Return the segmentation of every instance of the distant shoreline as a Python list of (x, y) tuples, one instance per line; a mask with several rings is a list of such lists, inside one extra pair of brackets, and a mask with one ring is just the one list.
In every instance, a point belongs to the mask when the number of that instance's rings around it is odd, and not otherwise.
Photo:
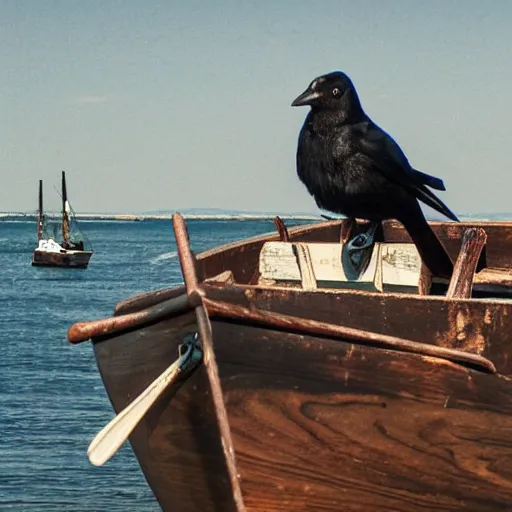
[[(221, 214), (192, 214), (182, 213), (184, 218), (190, 220), (271, 220), (277, 215), (286, 220), (319, 220), (323, 218), (319, 215), (309, 214), (266, 214), (262, 213), (248, 214), (229, 213)], [(155, 214), (150, 213), (132, 214), (114, 214), (92, 213), (76, 213), (75, 218), (82, 221), (93, 220), (130, 221), (159, 220), (171, 220), (173, 213)], [(4, 220), (36, 220), (36, 214), (32, 213), (18, 213), (0, 212), (0, 221)], [(59, 214), (51, 212), (47, 214), (47, 219), (58, 219)]]
[[(235, 220), (245, 221), (250, 220), (273, 220), (277, 215), (284, 220), (313, 221), (325, 220), (321, 214), (293, 213), (264, 213), (226, 212), (213, 213), (189, 212), (185, 211), (179, 212), (153, 213), (75, 213), (75, 218), (81, 221), (125, 221), (129, 222), (159, 220), (171, 220), (174, 213), (181, 213), (186, 220), (208, 220), (212, 221)], [(466, 222), (489, 221), (512, 221), (512, 213), (491, 213), (459, 214), (459, 219)], [(33, 212), (0, 212), (0, 222), (11, 221), (37, 221), (37, 214)], [(59, 221), (60, 217), (60, 212), (46, 212), (47, 220)], [(426, 217), (431, 221), (438, 221), (443, 219)], [(333, 219), (344, 217), (331, 214)]]

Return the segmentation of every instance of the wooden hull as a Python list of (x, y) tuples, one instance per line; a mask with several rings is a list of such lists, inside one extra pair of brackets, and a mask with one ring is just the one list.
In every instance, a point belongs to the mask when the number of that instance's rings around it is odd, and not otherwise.
[(80, 268), (84, 269), (88, 267), (89, 261), (93, 253), (92, 251), (66, 251), (62, 253), (42, 251), (35, 249), (33, 252), (32, 266), (58, 267), (69, 268)]
[[(286, 512), (290, 511), (363, 512), (446, 510), (491, 511), (510, 510), (512, 498), (512, 300), (482, 300), (341, 290), (298, 290), (255, 285), (258, 255), (264, 242), (276, 237), (261, 237), (199, 254), (196, 261), (183, 250), (184, 230), (175, 228), (186, 287), (160, 290), (119, 303), (113, 318), (72, 327), (68, 335), (74, 343), (91, 336), (100, 373), (115, 411), (119, 413), (177, 359), (178, 348), (189, 332), (207, 333), (204, 363), (178, 388), (163, 394), (138, 424), (129, 439), (146, 478), (164, 511), (195, 512)], [(486, 225), (488, 240), (485, 256), (489, 265), (509, 270), (512, 224)], [(339, 221), (289, 230), (292, 240), (334, 242), (339, 239)], [(435, 229), (451, 253), (457, 255), (463, 226), (436, 224)], [(495, 285), (507, 296), (510, 270), (479, 290), (485, 294)], [(385, 226), (387, 240), (403, 241), (407, 236), (392, 223)], [(378, 340), (379, 336), (401, 337), (405, 344)], [(354, 336), (350, 329), (374, 333), (372, 338)], [(280, 318), (280, 326), (263, 321), (269, 315)], [(235, 283), (217, 279), (229, 270)], [(224, 314), (230, 309), (244, 312), (245, 318)], [(199, 309), (209, 314), (201, 324)], [(217, 369), (220, 397), (214, 385)]]
[[(361, 346), (338, 339), (302, 335), (212, 319), (213, 341), (232, 437), (242, 494), (248, 512), (290, 511), (363, 511), (466, 510), (491, 511), (507, 509), (512, 501), (512, 383), (502, 376), (490, 375), (439, 359)], [(202, 366), (172, 397), (165, 395), (139, 424), (130, 441), (148, 481), (164, 511), (235, 511), (206, 372)], [(197, 330), (194, 314), (187, 314), (93, 343), (96, 356), (107, 392), (118, 413), (175, 360), (179, 343), (187, 333)]]

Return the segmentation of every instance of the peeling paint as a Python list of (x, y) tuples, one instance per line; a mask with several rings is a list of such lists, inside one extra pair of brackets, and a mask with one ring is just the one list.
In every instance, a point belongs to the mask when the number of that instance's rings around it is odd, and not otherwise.
[(490, 308), (486, 307), (484, 318), (484, 323), (488, 325), (491, 325), (492, 323), (492, 313)]
[(481, 355), (487, 347), (488, 338), (487, 331), (494, 321), (491, 307), (487, 307), (484, 312), (479, 312), (473, 311), (466, 305), (460, 303), (450, 304), (448, 313), (449, 331), (439, 338), (441, 346), (452, 348), (459, 349)]

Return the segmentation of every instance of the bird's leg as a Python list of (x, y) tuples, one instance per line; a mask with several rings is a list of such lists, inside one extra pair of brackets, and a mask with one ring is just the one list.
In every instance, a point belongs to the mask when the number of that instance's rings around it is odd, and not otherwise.
[(358, 234), (346, 243), (343, 247), (344, 257), (342, 253), (342, 265), (345, 261), (350, 268), (351, 274), (355, 274), (358, 278), (366, 269), (371, 259), (375, 242), (377, 238), (376, 234), (380, 233), (382, 226), (380, 222), (372, 222), (368, 225), (371, 226), (365, 232)]
[(352, 217), (347, 217), (345, 221), (341, 224), (340, 241), (341, 244), (345, 244), (349, 241), (352, 234), (356, 226), (356, 219)]

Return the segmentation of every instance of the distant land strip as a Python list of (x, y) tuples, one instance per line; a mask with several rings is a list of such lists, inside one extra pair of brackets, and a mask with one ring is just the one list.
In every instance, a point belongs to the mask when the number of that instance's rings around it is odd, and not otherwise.
[[(244, 214), (232, 213), (210, 214), (199, 214), (183, 213), (184, 219), (209, 220), (271, 220), (277, 215), (284, 219), (293, 220), (318, 220), (322, 218), (321, 215), (309, 214), (268, 214), (264, 213)], [(171, 220), (173, 213), (164, 213), (160, 214), (154, 213), (129, 214), (91, 213), (75, 213), (74, 217), (79, 220), (100, 220), (123, 221), (165, 220)], [(0, 220), (19, 220), (23, 219), (36, 221), (37, 214), (33, 213), (0, 212)], [(58, 219), (61, 214), (49, 211), (46, 215), (47, 220)]]
[[(108, 221), (135, 221), (158, 220), (170, 220), (173, 214), (178, 212), (182, 214), (185, 219), (196, 220), (272, 220), (276, 215), (285, 220), (312, 221), (325, 220), (320, 213), (291, 213), (227, 211), (200, 211), (183, 209), (185, 210), (154, 212), (128, 213), (73, 213), (76, 219), (84, 221), (93, 221), (97, 220)], [(489, 221), (512, 221), (512, 213), (508, 212), (490, 213), (458, 214), (460, 220), (468, 222)], [(37, 221), (37, 212), (0, 212), (0, 221), (13, 221), (20, 220)], [(57, 221), (60, 217), (60, 212), (54, 211), (49, 211), (44, 214), (49, 221)], [(340, 219), (345, 217), (329, 212), (322, 212), (334, 219)], [(427, 216), (428, 220), (435, 221), (444, 220), (437, 216), (433, 217)]]

